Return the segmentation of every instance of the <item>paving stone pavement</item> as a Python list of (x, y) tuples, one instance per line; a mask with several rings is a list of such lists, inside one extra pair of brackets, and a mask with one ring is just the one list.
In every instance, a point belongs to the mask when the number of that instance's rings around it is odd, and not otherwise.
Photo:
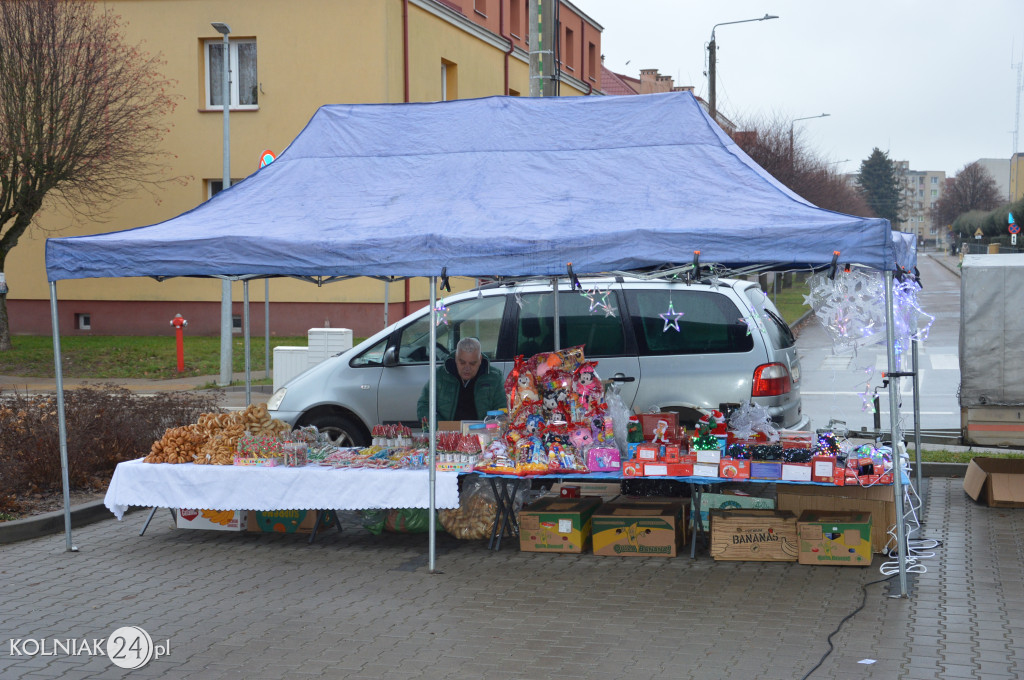
[[(872, 568), (810, 567), (786, 563), (714, 562), (705, 554), (696, 560), (520, 553), (511, 545), (494, 554), (480, 542), (461, 542), (439, 535), (438, 574), (427, 573), (425, 536), (371, 535), (345, 514), (343, 532), (327, 531), (310, 547), (304, 537), (173, 530), (167, 511), (160, 511), (144, 537), (137, 536), (147, 512), (90, 525), (74, 533), (80, 553), (65, 553), (61, 535), (0, 547), (0, 678), (202, 678), (243, 678), (532, 679), (551, 678), (609, 680), (756, 678), (786, 680), (804, 677), (827, 649), (826, 637), (861, 601), (861, 584), (880, 579), (878, 556)], [(865, 606), (833, 638), (835, 649), (812, 678), (1021, 678), (1024, 672), (1024, 511), (979, 507), (963, 494), (961, 479), (930, 479), (923, 535), (943, 541), (934, 558), (922, 560), (929, 571), (911, 577), (912, 597), (892, 599), (888, 582), (869, 586)], [(117, 668), (104, 656), (12, 656), (11, 639), (104, 639), (124, 624), (142, 626), (157, 643), (169, 641), (170, 653), (133, 672)]]

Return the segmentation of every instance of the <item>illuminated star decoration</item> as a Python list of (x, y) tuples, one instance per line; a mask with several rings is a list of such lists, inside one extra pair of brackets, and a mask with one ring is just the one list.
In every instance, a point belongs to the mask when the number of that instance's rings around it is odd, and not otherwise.
[(602, 310), (606, 317), (615, 317), (616, 314), (608, 300), (609, 295), (611, 294), (611, 290), (605, 290), (600, 293), (600, 301), (597, 306), (597, 308)]
[(739, 321), (745, 323), (747, 327), (746, 335), (750, 336), (755, 328), (759, 330), (765, 334), (766, 330), (760, 314), (755, 313), (752, 317), (748, 316), (739, 317)]
[(857, 393), (862, 401), (862, 412), (868, 411), (873, 414), (875, 413), (874, 400), (874, 396), (871, 390), (871, 381), (874, 375), (875, 369), (874, 365), (869, 365), (861, 369), (867, 376), (864, 391)]
[(671, 299), (670, 300), (668, 310), (664, 313), (658, 314), (664, 321), (663, 333), (671, 327), (677, 332), (681, 332), (679, 321), (684, 315), (684, 313), (678, 313), (674, 311), (673, 303)]
[(579, 294), (584, 298), (589, 301), (589, 310), (591, 313), (600, 306), (601, 302), (596, 299), (599, 293), (599, 291), (595, 288), (591, 288), (589, 289), (581, 290)]
[(434, 310), (436, 315), (436, 325), (440, 326), (441, 324), (448, 325), (448, 308), (445, 304), (443, 299), (437, 302)]

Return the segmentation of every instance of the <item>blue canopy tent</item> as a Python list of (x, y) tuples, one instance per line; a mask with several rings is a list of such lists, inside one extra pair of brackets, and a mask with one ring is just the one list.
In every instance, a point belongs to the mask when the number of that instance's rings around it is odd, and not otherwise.
[(483, 276), (565, 275), (568, 262), (578, 274), (633, 270), (689, 261), (698, 250), (702, 262), (739, 266), (757, 263), (787, 268), (829, 265), (838, 250), (841, 262), (867, 266), (888, 273), (914, 267), (914, 251), (886, 220), (862, 218), (820, 209), (787, 189), (756, 164), (712, 121), (689, 91), (626, 97), (530, 98), (500, 97), (435, 103), (322, 106), (291, 145), (270, 165), (188, 212), (158, 224), (118, 232), (47, 240), (46, 263), (52, 298), (55, 345), (59, 350), (55, 282), (65, 279), (138, 276), (156, 277), (201, 276), (244, 279), (272, 276), (327, 278), (354, 276), (437, 277), (444, 267), (448, 275)]

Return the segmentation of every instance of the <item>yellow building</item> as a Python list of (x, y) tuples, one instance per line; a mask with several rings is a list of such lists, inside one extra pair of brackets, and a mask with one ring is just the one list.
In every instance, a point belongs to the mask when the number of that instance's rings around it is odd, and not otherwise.
[[(177, 83), (178, 108), (167, 118), (170, 130), (162, 147), (167, 153), (168, 181), (149, 194), (141, 190), (106, 208), (102, 223), (72, 217), (47, 205), (6, 262), (11, 330), (15, 333), (50, 333), (50, 317), (44, 255), (45, 237), (89, 234), (150, 225), (189, 210), (222, 188), (223, 111), (220, 98), (223, 39), (211, 23), (222, 22), (229, 27), (231, 175), (238, 180), (256, 170), (265, 149), (279, 154), (323, 104), (419, 101), (529, 94), (528, 0), (106, 0), (98, 4), (124, 18), (127, 42), (163, 56), (163, 73)], [(169, 319), (180, 312), (188, 321), (190, 334), (219, 333), (221, 282), (213, 280), (92, 279), (58, 284), (62, 334), (154, 334), (167, 332)], [(312, 326), (350, 327), (356, 336), (366, 336), (382, 327), (384, 283), (365, 279), (322, 286), (275, 278), (270, 282), (271, 332), (277, 335), (301, 335)], [(601, 26), (564, 0), (559, 5), (558, 39), (560, 95), (600, 93)], [(429, 294), (424, 279), (390, 285), (391, 321), (418, 307)], [(254, 333), (263, 333), (263, 283), (250, 283)], [(241, 283), (235, 283), (233, 292), (236, 318), (241, 314)]]
[(1016, 202), (1024, 197), (1024, 154), (1016, 153), (1010, 158), (1010, 187), (1009, 196), (1010, 202)]

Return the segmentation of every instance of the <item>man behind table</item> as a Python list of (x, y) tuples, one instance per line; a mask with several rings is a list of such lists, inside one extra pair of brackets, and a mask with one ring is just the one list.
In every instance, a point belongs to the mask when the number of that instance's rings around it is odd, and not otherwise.
[[(502, 371), (490, 365), (488, 360), (483, 354), (478, 339), (466, 337), (459, 341), (454, 356), (450, 357), (436, 371), (437, 421), (482, 420), (488, 411), (506, 408)], [(429, 380), (423, 389), (417, 405), (417, 417), (421, 421), (429, 415)]]

